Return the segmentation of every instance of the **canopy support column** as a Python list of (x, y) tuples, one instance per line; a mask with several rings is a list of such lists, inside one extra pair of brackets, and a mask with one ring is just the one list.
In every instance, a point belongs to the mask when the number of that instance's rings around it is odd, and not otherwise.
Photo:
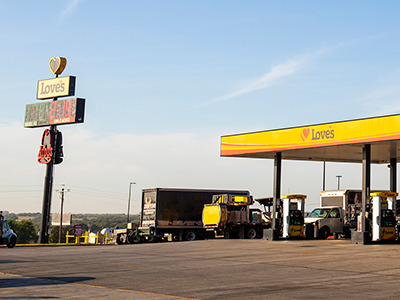
[(370, 189), (371, 179), (370, 181), (371, 175), (371, 144), (367, 144), (363, 146), (362, 173), (362, 201), (361, 224), (357, 223), (357, 231), (352, 231), (351, 236), (351, 244), (365, 244), (369, 242), (369, 227), (367, 231), (366, 220), (366, 205), (370, 203)]
[(264, 238), (268, 240), (275, 240), (279, 238), (279, 235), (280, 229), (276, 227), (278, 226), (276, 218), (277, 212), (277, 205), (279, 204), (280, 207), (280, 200), (281, 194), (280, 196), (281, 186), (281, 168), (282, 156), (281, 152), (277, 152), (274, 157), (274, 175), (273, 198), (273, 203), (271, 229), (264, 230)]
[(397, 158), (390, 158), (390, 191), (393, 192), (397, 192)]
[[(390, 158), (390, 166), (389, 164), (390, 172), (390, 191), (393, 192), (397, 192), (397, 159), (395, 156), (394, 158)], [(393, 197), (389, 203), (390, 207), (388, 208), (393, 209), (396, 213), (397, 209), (397, 204), (396, 197)]]

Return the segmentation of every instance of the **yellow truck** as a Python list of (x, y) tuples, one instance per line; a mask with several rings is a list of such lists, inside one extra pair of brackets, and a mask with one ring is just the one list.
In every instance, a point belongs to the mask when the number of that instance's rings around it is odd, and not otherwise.
[(251, 239), (263, 237), (263, 229), (270, 228), (270, 221), (265, 214), (259, 208), (249, 208), (254, 202), (252, 196), (248, 195), (247, 196), (234, 194), (220, 194), (213, 196), (212, 203), (204, 205), (202, 215), (203, 227), (208, 231), (214, 231), (215, 236), (221, 236), (231, 238), (246, 238)]
[(211, 203), (214, 195), (226, 193), (245, 196), (250, 194), (249, 191), (241, 190), (227, 190), (221, 189), (217, 190), (199, 189), (156, 188), (142, 189), (142, 204), (139, 224), (128, 223), (126, 229), (115, 229), (113, 233), (114, 239), (116, 244), (134, 244), (144, 242), (153, 242), (165, 240), (174, 241), (190, 241), (207, 238), (207, 232), (203, 226), (201, 218), (201, 214), (204, 204)]

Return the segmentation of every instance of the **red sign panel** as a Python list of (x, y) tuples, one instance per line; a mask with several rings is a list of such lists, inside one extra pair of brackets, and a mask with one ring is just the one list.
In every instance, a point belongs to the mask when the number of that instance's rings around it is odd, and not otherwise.
[(48, 164), (51, 160), (53, 156), (53, 143), (54, 145), (53, 138), (54, 136), (50, 130), (46, 129), (43, 133), (42, 138), (42, 144), (39, 151), (38, 158), (38, 162), (42, 164)]
[(74, 235), (75, 237), (79, 237), (82, 236), (82, 225), (74, 225)]

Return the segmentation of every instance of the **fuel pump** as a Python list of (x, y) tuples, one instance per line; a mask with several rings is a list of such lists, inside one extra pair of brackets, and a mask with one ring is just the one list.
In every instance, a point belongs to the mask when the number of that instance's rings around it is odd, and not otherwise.
[(395, 198), (397, 197), (398, 193), (394, 192), (376, 192), (369, 194), (372, 198), (372, 241), (395, 240), (396, 234), (396, 229), (395, 231), (396, 223), (396, 213), (395, 215), (396, 207), (396, 202)]
[(306, 195), (292, 194), (288, 195), (282, 195), (283, 216), (283, 220), (282, 237), (286, 238), (295, 237), (303, 237), (304, 221), (304, 211)]

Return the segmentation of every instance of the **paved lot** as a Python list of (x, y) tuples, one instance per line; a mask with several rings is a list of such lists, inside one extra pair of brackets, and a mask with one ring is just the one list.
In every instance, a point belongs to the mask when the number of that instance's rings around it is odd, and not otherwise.
[(400, 245), (351, 245), (348, 240), (294, 241), (235, 240), (210, 240), (204, 241), (129, 245), (42, 247), (17, 247), (13, 249), (0, 248), (0, 299), (139, 299), (330, 299), (334, 298), (375, 299), (395, 299), (400, 295)]

